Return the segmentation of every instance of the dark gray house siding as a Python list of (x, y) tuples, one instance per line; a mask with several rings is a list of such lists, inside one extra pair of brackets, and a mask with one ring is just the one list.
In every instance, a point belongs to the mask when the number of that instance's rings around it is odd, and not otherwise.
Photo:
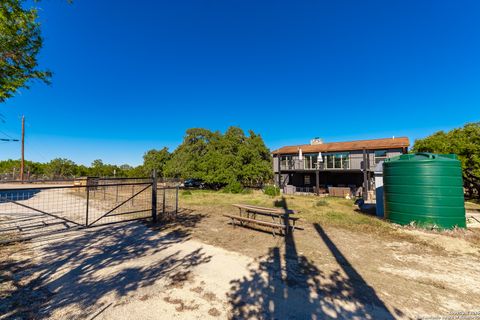
[[(333, 143), (327, 144), (290, 146), (281, 148), (273, 152), (273, 170), (276, 183), (280, 183), (281, 188), (288, 185), (310, 192), (333, 186), (357, 188), (362, 187), (369, 190), (373, 181), (373, 171), (378, 163), (388, 158), (408, 152), (408, 138), (394, 138)], [(320, 155), (322, 161), (318, 161)], [(279, 170), (281, 179), (279, 181)], [(300, 159), (300, 149), (302, 155)], [(348, 149), (351, 145), (352, 149)]]
[[(348, 168), (329, 168), (326, 164), (326, 160), (322, 159), (323, 166), (322, 170), (329, 171), (334, 171), (345, 170), (349, 171), (356, 170), (363, 170), (363, 151), (343, 151), (338, 153), (332, 152), (326, 153), (322, 153), (322, 157), (324, 158), (329, 155), (342, 153), (344, 154), (348, 154)], [(281, 154), (279, 158), (283, 159), (288, 157), (289, 163), (284, 165), (285, 159), (281, 164), (280, 169), (282, 172), (287, 171), (315, 171), (316, 167), (309, 166), (305, 164), (305, 158), (313, 154), (303, 154), (303, 160), (299, 160), (299, 153), (293, 154)], [(385, 151), (387, 159), (388, 158), (402, 154), (402, 149), (384, 149), (380, 150), (370, 150), (366, 153), (369, 160), (369, 166), (373, 170), (378, 162), (377, 161), (385, 159), (382, 157), (375, 156), (375, 151)], [(273, 155), (273, 169), (274, 173), (277, 173), (279, 168), (278, 163), (278, 155)], [(318, 155), (318, 152), (313, 155)]]

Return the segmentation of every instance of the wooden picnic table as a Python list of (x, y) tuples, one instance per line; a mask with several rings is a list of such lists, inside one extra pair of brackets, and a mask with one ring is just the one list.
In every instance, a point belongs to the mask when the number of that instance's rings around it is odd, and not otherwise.
[(243, 210), (250, 211), (259, 213), (274, 214), (279, 214), (284, 215), (285, 213), (292, 214), (296, 214), (297, 212), (293, 210), (289, 209), (279, 208), (273, 208), (257, 206), (253, 205), (241, 204), (233, 204), (232, 206), (239, 208), (240, 210), (245, 209)]
[[(292, 232), (296, 227), (296, 222), (299, 218), (289, 216), (296, 213), (294, 210), (279, 208), (271, 208), (252, 205), (240, 204), (233, 204), (232, 206), (239, 208), (239, 215), (223, 215), (229, 217), (232, 221), (234, 227), (237, 221), (241, 226), (253, 224), (271, 228), (274, 236), (275, 236), (275, 230), (279, 230), (282, 232), (287, 233), (291, 230)], [(272, 223), (264, 220), (257, 219), (257, 215), (264, 216), (272, 218)], [(293, 225), (289, 225), (291, 221)]]

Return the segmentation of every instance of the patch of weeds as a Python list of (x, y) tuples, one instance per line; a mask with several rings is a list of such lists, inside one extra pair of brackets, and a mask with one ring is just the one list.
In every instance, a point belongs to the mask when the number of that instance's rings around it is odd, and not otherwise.
[(182, 300), (177, 298), (173, 299), (172, 298), (167, 296), (163, 300), (168, 303), (173, 304), (180, 304), (184, 302)]
[(203, 290), (203, 288), (199, 286), (191, 289), (190, 290), (190, 291), (200, 294)]
[(245, 194), (252, 194), (253, 192), (253, 190), (249, 188), (244, 188), (242, 192), (240, 193)]
[(147, 294), (144, 295), (139, 298), (139, 300), (144, 301), (148, 300), (148, 299), (151, 297)]
[(315, 206), (319, 207), (322, 206), (328, 206), (328, 202), (326, 200), (322, 199), (323, 200), (318, 200), (315, 204)]
[(194, 305), (186, 305), (184, 301), (180, 299), (173, 299), (169, 297), (166, 297), (165, 296), (164, 301), (171, 304), (177, 305), (176, 308), (175, 308), (177, 312), (189, 311), (196, 310), (200, 307), (199, 306), (198, 304)]
[(263, 190), (265, 195), (274, 196), (279, 196), (280, 194), (280, 189), (277, 187), (273, 185), (266, 185)]
[(213, 301), (217, 299), (216, 295), (214, 293), (210, 292), (206, 292), (203, 296), (204, 299), (208, 301)]
[(326, 213), (326, 217), (333, 222), (336, 221), (348, 222), (346, 220), (345, 214), (341, 213), (342, 212), (333, 211), (329, 211)]
[(476, 229), (470, 229), (468, 233), (465, 238), (466, 240), (471, 242), (476, 245), (480, 246), (480, 230)]
[(188, 271), (182, 272), (180, 271), (176, 273), (169, 277), (170, 282), (167, 286), (167, 287), (172, 288), (182, 288), (187, 281), (190, 280), (190, 272)]
[(183, 192), (182, 190), (182, 195), (185, 196), (193, 195), (191, 194), (193, 193), (189, 190), (184, 190)]
[(221, 315), (221, 313), (215, 308), (211, 308), (210, 310), (209, 308), (208, 314), (212, 316), (217, 317)]

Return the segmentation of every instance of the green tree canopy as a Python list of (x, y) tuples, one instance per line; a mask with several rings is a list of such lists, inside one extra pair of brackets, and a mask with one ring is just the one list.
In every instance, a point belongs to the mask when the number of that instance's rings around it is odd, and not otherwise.
[(49, 176), (53, 178), (61, 178), (72, 177), (75, 175), (76, 171), (76, 164), (72, 161), (67, 159), (61, 158), (57, 158), (50, 161), (50, 162), (46, 164), (45, 173)]
[(110, 164), (104, 164), (102, 160), (101, 159), (97, 159), (92, 162), (92, 163), (90, 167), (87, 172), (89, 176), (104, 177), (114, 177), (114, 176), (118, 177), (125, 176), (125, 174), (119, 166)]
[(32, 80), (41, 80), (48, 83), (51, 76), (50, 71), (43, 71), (38, 69), (38, 65), (37, 56), (42, 46), (42, 39), (38, 19), (37, 10), (34, 8), (25, 9), (23, 0), (0, 0), (0, 102), (4, 101), (8, 98), (12, 97), (19, 88), (24, 87), (28, 87), (28, 83)]
[(146, 152), (143, 157), (143, 167), (144, 175), (150, 176), (153, 170), (156, 170), (157, 176), (164, 177), (164, 169), (166, 164), (170, 158), (170, 154), (168, 148), (164, 147), (164, 148), (160, 150), (152, 149)]
[(201, 179), (211, 185), (222, 186), (238, 182), (245, 186), (262, 184), (272, 178), (271, 156), (260, 135), (250, 131), (248, 137), (239, 127), (231, 127), (223, 134), (216, 132), (212, 132), (206, 129), (196, 128), (187, 130), (183, 143), (172, 153), (171, 159), (165, 167), (165, 174), (170, 177), (193, 178)]
[[(257, 186), (269, 181), (273, 176), (270, 151), (266, 146), (261, 136), (250, 130), (247, 136), (243, 130), (237, 127), (230, 127), (224, 134), (201, 128), (188, 129), (182, 142), (171, 155), (167, 148), (147, 150), (143, 157), (143, 164), (135, 167), (124, 164), (120, 166), (104, 163), (101, 159), (94, 160), (90, 166), (78, 165), (67, 159), (57, 158), (45, 164), (27, 161), (26, 166), (32, 174), (34, 179), (43, 178), (69, 178), (83, 176), (108, 177), (149, 177), (154, 168), (157, 172), (157, 176), (173, 178), (195, 178), (200, 179), (214, 187), (230, 186), (232, 190), (244, 186)], [(19, 172), (20, 164), (19, 160), (0, 161), (0, 174), (7, 178)]]
[(419, 139), (415, 141), (412, 151), (417, 152), (450, 153), (457, 154), (462, 164), (463, 177), (466, 190), (470, 197), (480, 197), (480, 122), (475, 123), (468, 123), (462, 128), (457, 128), (448, 132), (440, 131), (433, 134), (423, 139)]
[[(26, 174), (29, 173), (29, 178), (34, 179), (69, 178), (85, 176), (112, 177), (145, 177), (143, 166), (134, 167), (127, 165), (123, 165), (119, 166), (110, 164), (106, 164), (100, 159), (93, 161), (91, 166), (79, 165), (68, 159), (60, 158), (56, 158), (47, 163), (42, 163), (30, 161), (25, 161)], [(20, 160), (4, 160), (0, 162), (0, 176), (6, 179), (18, 178), (20, 170)]]
[[(5, 174), (11, 176), (19, 174), (20, 170), (20, 160), (14, 160), (10, 159), (8, 160), (0, 161), (0, 174)], [(30, 161), (26, 160), (25, 163), (25, 172), (31, 176), (39, 177), (41, 178), (45, 173), (46, 168), (47, 164)]]
[(219, 139), (221, 135), (218, 131), (214, 133), (206, 129), (197, 128), (193, 128), (187, 130), (182, 144), (172, 153), (170, 161), (166, 165), (164, 169), (164, 174), (169, 177), (180, 178), (196, 178), (201, 179), (203, 178), (203, 174), (200, 169), (201, 161), (206, 154), (208, 146), (212, 140)]

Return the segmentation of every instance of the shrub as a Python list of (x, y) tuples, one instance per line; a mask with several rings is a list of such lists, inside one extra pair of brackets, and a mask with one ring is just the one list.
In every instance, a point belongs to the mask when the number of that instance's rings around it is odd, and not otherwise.
[(276, 196), (280, 195), (280, 189), (277, 187), (273, 185), (268, 185), (264, 187), (264, 190), (263, 190), (266, 195), (272, 196)]
[(236, 194), (241, 193), (245, 190), (244, 189), (241, 183), (237, 181), (233, 181), (231, 182), (223, 188), (223, 192)]

